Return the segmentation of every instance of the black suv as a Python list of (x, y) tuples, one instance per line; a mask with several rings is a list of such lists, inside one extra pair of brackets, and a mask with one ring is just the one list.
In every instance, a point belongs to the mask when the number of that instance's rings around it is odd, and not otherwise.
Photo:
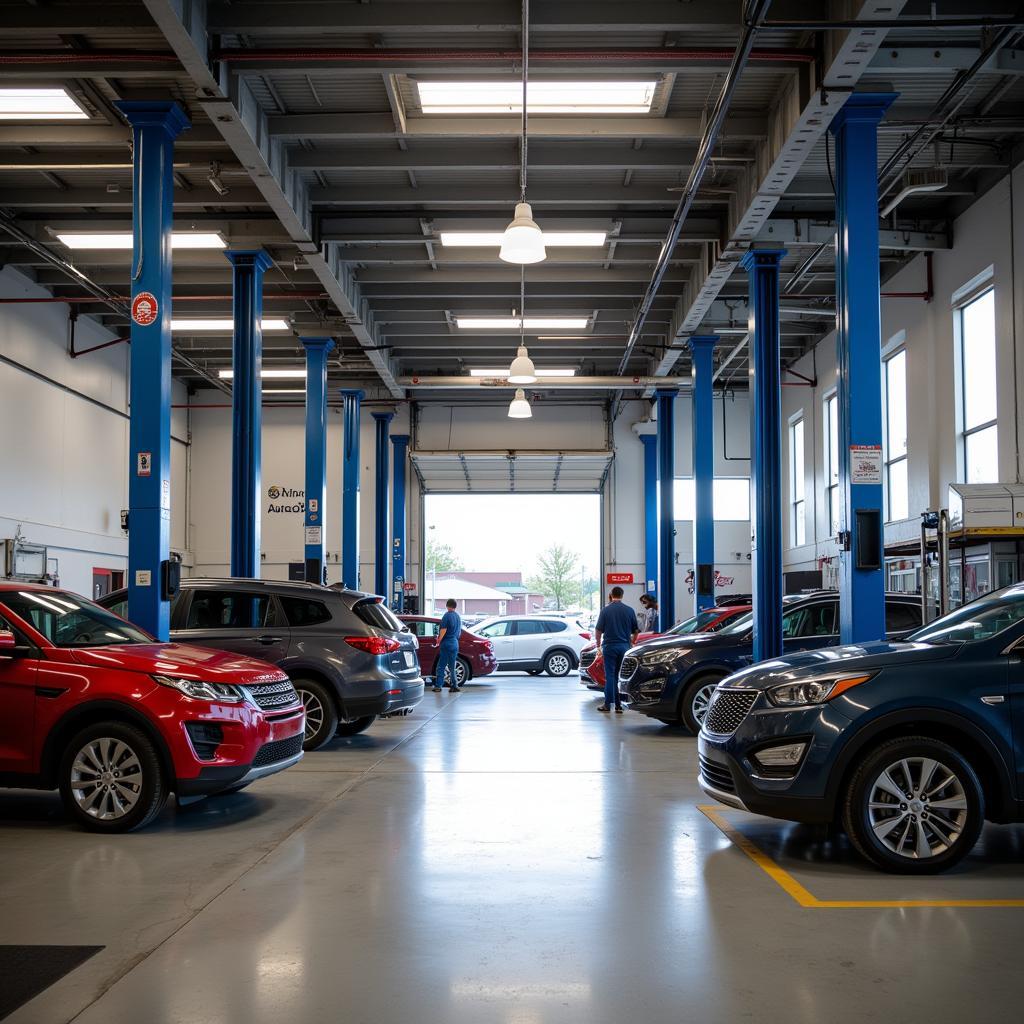
[[(351, 736), (366, 730), (378, 716), (408, 715), (423, 698), (424, 686), (418, 663), (418, 641), (377, 596), (349, 590), (320, 587), (314, 584), (259, 580), (187, 578), (171, 606), (171, 640), (235, 652), (276, 664), (287, 673), (304, 703), (306, 714), (305, 751), (317, 750), (336, 736)], [(127, 611), (127, 590), (120, 590), (102, 597), (98, 603), (125, 618)]]
[[(670, 724), (683, 724), (696, 735), (700, 728), (716, 685), (729, 675), (752, 664), (753, 657), (753, 617), (750, 612), (715, 633), (674, 636), (650, 640), (629, 650), (620, 667), (619, 690), (632, 709)], [(783, 629), (785, 654), (839, 645), (839, 601), (837, 591), (822, 592), (784, 597)], [(887, 637), (899, 640), (922, 625), (921, 598), (908, 595), (886, 594)]]

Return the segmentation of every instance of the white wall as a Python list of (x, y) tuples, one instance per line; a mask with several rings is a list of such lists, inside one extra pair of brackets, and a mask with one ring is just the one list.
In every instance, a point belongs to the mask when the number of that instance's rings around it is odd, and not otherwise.
[[(962, 478), (957, 465), (954, 316), (951, 300), (956, 291), (991, 266), (995, 288), (998, 392), (994, 397), (997, 406), (1000, 479), (1004, 482), (1020, 481), (1021, 426), (1014, 409), (1022, 394), (1024, 366), (1019, 353), (1024, 305), (1021, 268), (1024, 264), (1024, 231), (1020, 224), (1024, 169), (1019, 167), (1012, 178), (1017, 209), (1012, 210), (1009, 174), (952, 224), (953, 247), (933, 255), (934, 298), (929, 303), (919, 299), (882, 298), (882, 353), (905, 347), (907, 354), (908, 406), (908, 459), (909, 519), (885, 524), (886, 543), (918, 538), (920, 511), (946, 505), (948, 485)], [(807, 545), (793, 549), (788, 502), (783, 510), (787, 568), (814, 568), (817, 558), (835, 556), (836, 544), (831, 540), (824, 482), (822, 402), (836, 386), (835, 334), (831, 334), (794, 367), (802, 373), (818, 379), (817, 388), (785, 388), (783, 395), (784, 424), (801, 411), (805, 418)], [(883, 291), (923, 291), (925, 287), (925, 256), (921, 254), (883, 286)], [(788, 436), (784, 466), (788, 466)]]
[[(48, 545), (52, 571), (58, 572), (62, 586), (90, 595), (93, 568), (127, 569), (127, 538), (120, 528), (120, 510), (127, 507), (128, 431), (127, 371), (131, 348), (124, 344), (73, 359), (67, 354), (68, 307), (64, 304), (0, 304), (0, 538), (12, 538), (19, 527), (26, 541)], [(175, 414), (173, 433), (182, 441), (172, 444), (172, 545), (181, 552), (186, 550), (185, 517), (187, 462), (187, 426), (185, 414)], [(48, 293), (11, 268), (0, 270), (0, 297), (46, 297)], [(83, 315), (77, 325), (76, 348), (89, 348), (116, 336)]]

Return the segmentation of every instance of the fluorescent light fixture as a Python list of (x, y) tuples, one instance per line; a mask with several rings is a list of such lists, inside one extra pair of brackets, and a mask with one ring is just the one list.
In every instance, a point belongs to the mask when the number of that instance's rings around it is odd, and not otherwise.
[[(605, 246), (607, 238), (607, 231), (542, 231), (543, 243), (545, 247), (597, 248)], [(500, 247), (504, 240), (504, 231), (440, 231), (440, 240), (443, 247), (468, 247), (473, 248)]]
[(64, 88), (1, 88), (0, 93), (0, 120), (34, 121), (39, 120), (67, 120), (88, 119), (89, 115)]
[[(73, 250), (131, 250), (133, 246), (133, 237), (130, 231), (124, 232), (58, 232), (56, 236), (64, 245)], [(222, 250), (226, 248), (226, 241), (218, 232), (174, 231), (172, 235), (172, 249), (199, 249)]]
[[(510, 372), (509, 368), (470, 368), (470, 376), (480, 378), (507, 378)], [(572, 377), (576, 375), (576, 369), (567, 367), (549, 368), (543, 368), (537, 367), (536, 372), (538, 377)]]
[(263, 396), (292, 395), (304, 395), (307, 391), (303, 388), (289, 388), (271, 389), (263, 388)]
[[(527, 86), (527, 109), (529, 114), (646, 114), (650, 112), (658, 80), (614, 80), (599, 81), (530, 81)], [(518, 81), (421, 81), (417, 83), (421, 107), (424, 114), (514, 114), (522, 112), (522, 84)]]
[[(278, 368), (264, 368), (261, 372), (261, 379), (277, 379), (298, 380), (306, 378), (307, 372), (305, 368), (296, 368), (292, 369)], [(223, 369), (218, 372), (219, 379), (233, 379), (234, 375), (233, 369)]]
[(455, 317), (457, 328), (463, 330), (515, 330), (562, 329), (585, 329), (588, 324), (588, 317), (526, 317), (524, 322), (518, 317), (505, 316), (503, 317)]
[(578, 334), (573, 334), (569, 335), (538, 335), (538, 340), (582, 340), (582, 336)]
[[(229, 334), (233, 333), (233, 321), (229, 319), (217, 319), (205, 318), (203, 319), (172, 319), (171, 326), (172, 331), (187, 333), (215, 332)], [(291, 330), (286, 320), (274, 318), (270, 319), (264, 318), (261, 322), (261, 327), (264, 332), (286, 331)]]

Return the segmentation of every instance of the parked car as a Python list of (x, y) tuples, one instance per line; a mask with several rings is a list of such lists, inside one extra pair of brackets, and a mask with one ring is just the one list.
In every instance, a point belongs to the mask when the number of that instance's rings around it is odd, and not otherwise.
[[(725, 626), (751, 610), (749, 605), (711, 607), (675, 625), (664, 634), (656, 632), (643, 632), (638, 635), (638, 645), (652, 639), (663, 636), (677, 636), (705, 632), (717, 632)], [(604, 670), (603, 654), (595, 642), (587, 645), (581, 653), (580, 672), (581, 683), (592, 689), (603, 691), (606, 677)]]
[(544, 615), (491, 617), (474, 628), (476, 634), (492, 642), (499, 671), (525, 671), (535, 675), (545, 671), (552, 676), (565, 676), (579, 665), (580, 653), (592, 636), (589, 632), (562, 618)]
[[(491, 641), (477, 635), (471, 630), (464, 628), (459, 636), (459, 650), (456, 666), (456, 686), (460, 687), (473, 678), (490, 674), (496, 670), (497, 664)], [(402, 615), (400, 620), (416, 635), (419, 645), (418, 655), (421, 674), (433, 677), (438, 654), (438, 637), (440, 617)]]
[[(632, 709), (670, 724), (683, 724), (696, 735), (705, 715), (715, 687), (726, 677), (751, 663), (753, 655), (753, 615), (749, 612), (734, 620), (716, 633), (656, 639), (629, 650), (621, 663), (619, 690)], [(838, 593), (829, 591), (789, 596), (784, 599), (783, 632), (785, 653), (837, 646), (839, 639)], [(888, 594), (885, 599), (887, 632), (890, 638), (902, 638), (922, 625), (921, 598), (908, 595)]]
[(923, 627), (902, 643), (881, 642), (794, 654), (740, 671), (721, 683), (714, 693), (699, 739), (700, 784), (706, 792), (725, 804), (774, 817), (810, 823), (840, 822), (857, 850), (880, 869), (902, 873), (933, 873), (951, 867), (973, 848), (985, 819), (999, 823), (1024, 821), (1024, 731), (1022, 663), (1024, 656), (1024, 586), (1018, 585), (985, 596)]
[(89, 830), (106, 833), (131, 831), (150, 823), (173, 791), (180, 801), (237, 790), (296, 763), (302, 757), (303, 705), (285, 673), (270, 664), (237, 655), (174, 643), (164, 644), (103, 608), (72, 593), (44, 586), (5, 581), (0, 582), (0, 777), (4, 786), (59, 790), (70, 816)]
[[(306, 711), (305, 750), (315, 752), (336, 736), (350, 736), (363, 732), (380, 716), (409, 714), (423, 698), (424, 686), (418, 663), (416, 638), (385, 605), (382, 598), (360, 592), (305, 583), (262, 580), (190, 578), (182, 581), (182, 587), (171, 606), (171, 639), (258, 657), (281, 667), (295, 685)], [(100, 603), (122, 615), (127, 613), (127, 591), (121, 590), (103, 597)]]

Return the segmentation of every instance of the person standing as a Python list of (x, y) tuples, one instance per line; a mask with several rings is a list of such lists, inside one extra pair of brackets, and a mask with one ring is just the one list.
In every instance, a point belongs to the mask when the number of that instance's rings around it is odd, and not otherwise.
[(645, 609), (640, 621), (641, 632), (658, 632), (659, 628), (659, 615), (658, 602), (656, 596), (651, 593), (647, 593), (640, 599)]
[(600, 712), (609, 713), (614, 699), (616, 713), (622, 713), (622, 707), (618, 687), (619, 672), (622, 660), (628, 648), (636, 643), (639, 625), (633, 608), (623, 603), (624, 590), (618, 585), (611, 590), (609, 603), (602, 609), (597, 621), (595, 639), (602, 651), (605, 673), (605, 703), (597, 708)]
[(433, 692), (441, 692), (446, 672), (450, 673), (450, 690), (454, 693), (459, 691), (457, 680), (457, 659), (461, 629), (461, 619), (456, 610), (457, 604), (453, 598), (446, 601), (446, 611), (441, 619), (438, 637), (438, 655), (435, 667)]

